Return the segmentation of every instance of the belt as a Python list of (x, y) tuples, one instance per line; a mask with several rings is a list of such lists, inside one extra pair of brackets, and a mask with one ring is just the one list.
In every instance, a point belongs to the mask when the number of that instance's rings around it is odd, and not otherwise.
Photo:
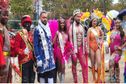
[(26, 57), (21, 60), (19, 60), (19, 64), (23, 64), (31, 60), (31, 58), (30, 57)]
[(4, 51), (3, 52), (4, 57), (5, 56), (9, 56), (10, 54), (10, 52)]

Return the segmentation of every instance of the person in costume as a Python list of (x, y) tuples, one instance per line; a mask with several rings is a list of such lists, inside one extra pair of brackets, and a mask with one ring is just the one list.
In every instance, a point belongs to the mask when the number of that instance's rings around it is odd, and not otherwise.
[(109, 63), (109, 68), (110, 78), (110, 82), (112, 82), (119, 83), (120, 81), (120, 74), (119, 61), (120, 59), (122, 54), (122, 50), (124, 42), (123, 41), (125, 33), (124, 32), (121, 26), (121, 21), (118, 19), (116, 19), (115, 22), (115, 24), (113, 28), (114, 28), (111, 33), (110, 38), (110, 51), (111, 55)]
[(79, 9), (76, 9), (73, 13), (73, 22), (70, 27), (69, 29), (70, 43), (71, 43), (73, 47), (71, 59), (72, 59), (72, 71), (74, 82), (76, 83), (78, 82), (77, 77), (77, 67), (76, 69), (77, 63), (77, 59), (79, 60), (82, 70), (83, 82), (86, 83), (88, 82), (88, 73), (87, 68), (88, 70), (88, 65), (87, 58), (85, 54), (85, 50), (83, 49), (85, 49), (84, 45), (85, 47), (84, 36), (84, 29), (82, 25), (80, 24), (80, 20), (81, 14)]
[(46, 11), (42, 11), (40, 15), (40, 19), (38, 21), (38, 26), (35, 28), (34, 33), (34, 50), (36, 61), (37, 66), (37, 70), (38, 78), (40, 83), (52, 83), (54, 82), (55, 68), (55, 64), (53, 50), (51, 34), (49, 25), (47, 21), (48, 21), (47, 18), (48, 15)]
[(123, 47), (123, 51), (125, 64), (124, 71), (124, 81), (126, 84), (126, 15), (124, 15), (122, 19), (121, 25), (125, 33), (124, 40), (125, 43)]
[(55, 44), (54, 50), (54, 54), (56, 59), (55, 59), (57, 66), (57, 70), (60, 82), (60, 83), (64, 83), (65, 75), (65, 64), (67, 61), (70, 55), (70, 49), (72, 48), (69, 41), (68, 36), (68, 34), (66, 26), (65, 20), (61, 17), (58, 22), (59, 26), (58, 30), (55, 35), (53, 42), (54, 46)]
[(9, 55), (10, 51), (10, 40), (8, 31), (6, 25), (7, 27), (8, 15), (8, 10), (6, 8), (0, 7), (0, 83), (10, 83), (11, 81), (11, 74), (10, 59), (10, 53)]
[[(96, 18), (93, 18), (90, 23), (90, 28), (88, 30), (87, 37), (88, 49), (89, 55), (91, 62), (92, 71), (93, 79), (94, 82), (101, 82), (100, 75), (101, 77), (101, 51), (103, 39), (103, 32), (99, 26), (97, 25), (98, 21)], [(97, 63), (97, 67), (98, 75), (96, 80), (95, 70), (95, 67)]]
[(21, 19), (21, 21), (22, 29), (18, 31), (15, 37), (15, 49), (16, 53), (18, 56), (19, 64), (21, 71), (22, 75), (21, 73), (22, 79), (22, 83), (34, 83), (35, 77), (35, 73), (33, 69), (34, 62), (33, 51), (33, 40), (32, 33), (30, 31), (30, 27), (32, 23), (32, 21), (29, 15), (24, 15)]

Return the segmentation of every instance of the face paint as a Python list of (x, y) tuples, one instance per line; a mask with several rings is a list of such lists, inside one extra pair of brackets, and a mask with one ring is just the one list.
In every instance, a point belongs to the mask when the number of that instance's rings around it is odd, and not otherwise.
[(25, 22), (23, 25), (24, 28), (28, 30), (26, 31), (30, 31), (30, 29), (31, 23), (29, 22)]

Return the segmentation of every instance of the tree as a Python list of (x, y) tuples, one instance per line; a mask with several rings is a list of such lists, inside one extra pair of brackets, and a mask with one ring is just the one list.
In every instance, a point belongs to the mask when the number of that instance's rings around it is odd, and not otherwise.
[(110, 8), (111, 3), (112, 5), (112, 0), (43, 0), (44, 9), (50, 12), (51, 12), (51, 17), (56, 18), (54, 17), (59, 18), (57, 17), (64, 15), (62, 16), (68, 17), (72, 15), (73, 11), (74, 10), (78, 8), (82, 10), (82, 11), (86, 11), (88, 9), (89, 11), (93, 11), (92, 10), (97, 8), (102, 11), (103, 11), (103, 5), (105, 10), (109, 10)]
[(111, 7), (111, 9), (118, 10), (119, 11), (126, 8), (126, 0), (118, 0), (119, 2), (115, 4)]
[(20, 24), (19, 26), (20, 23), (20, 20), (23, 15), (30, 15), (32, 19), (33, 17), (33, 9), (34, 11), (33, 4), (33, 0), (10, 0), (10, 10), (11, 12), (9, 16), (11, 20), (12, 19), (14, 21), (9, 21), (8, 24), (10, 28), (19, 29), (20, 28)]
[(33, 0), (10, 0), (11, 11), (13, 15), (17, 17), (19, 19), (23, 16), (21, 15), (26, 15), (27, 14), (31, 16), (32, 18), (33, 14), (33, 9), (34, 11), (33, 6)]
[(120, 11), (121, 10), (126, 8), (126, 0), (119, 0)]

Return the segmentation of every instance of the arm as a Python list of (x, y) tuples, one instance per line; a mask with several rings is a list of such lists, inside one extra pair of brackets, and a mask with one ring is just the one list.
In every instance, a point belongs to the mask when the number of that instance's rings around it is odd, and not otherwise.
[(104, 33), (101, 28), (102, 27), (99, 27), (100, 33), (100, 38), (103, 42), (104, 38)]
[(56, 33), (53, 40), (53, 47), (56, 41), (58, 36), (58, 32), (56, 32)]
[(35, 57), (37, 61), (42, 60), (40, 58), (39, 45), (40, 47), (39, 42), (39, 31), (35, 29), (33, 39), (34, 47), (34, 51)]
[(126, 34), (123, 39), (124, 41), (121, 47), (122, 50), (126, 45)]
[(70, 50), (72, 56), (74, 54), (73, 50), (74, 52), (74, 50), (72, 38), (72, 25), (71, 25), (68, 31), (69, 43), (70, 41), (71, 49)]
[(15, 47), (16, 54), (21, 55), (25, 54), (24, 53), (24, 50), (21, 48), (20, 48), (22, 40), (20, 35), (19, 32), (18, 32), (15, 37), (15, 42), (16, 46)]
[(87, 32), (87, 50), (89, 54), (89, 43), (90, 37), (89, 39), (90, 35), (90, 27)]
[(73, 46), (72, 39), (72, 26), (70, 26), (68, 34), (70, 41), (70, 42)]
[(122, 46), (121, 48), (124, 48), (126, 45), (126, 41)]

